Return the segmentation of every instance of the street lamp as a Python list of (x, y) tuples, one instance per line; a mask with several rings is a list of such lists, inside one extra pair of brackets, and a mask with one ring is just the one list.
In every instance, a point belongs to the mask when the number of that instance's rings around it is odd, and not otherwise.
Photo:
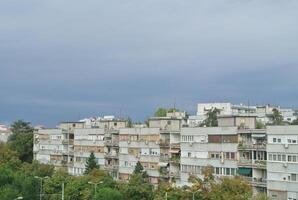
[(89, 181), (88, 184), (94, 185), (94, 194), (96, 197), (96, 188), (98, 184), (102, 184), (104, 182), (102, 181), (96, 183)]
[(34, 176), (34, 178), (39, 179), (40, 179), (40, 200), (42, 200), (42, 196), (43, 184), (43, 179), (45, 179), (50, 178), (48, 176), (42, 177)]

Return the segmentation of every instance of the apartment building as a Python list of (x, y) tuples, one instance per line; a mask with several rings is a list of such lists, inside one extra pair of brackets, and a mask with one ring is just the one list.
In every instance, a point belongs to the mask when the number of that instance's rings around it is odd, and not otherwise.
[(255, 192), (266, 192), (267, 184), (267, 173), (266, 166), (267, 168), (267, 163), (266, 142), (267, 144), (266, 129), (238, 129), (238, 140), (239, 138), (238, 151), (239, 156), (238, 163), (238, 174), (246, 178), (248, 182), (252, 185)]
[(188, 185), (190, 184), (188, 180), (190, 175), (194, 175), (200, 177), (198, 178), (203, 178), (202, 171), (204, 167), (211, 166), (214, 168), (214, 173), (215, 177), (228, 176), (232, 176), (237, 174), (238, 163), (237, 162), (237, 150), (238, 144), (237, 127), (201, 127), (199, 128), (182, 128), (181, 131), (181, 185)]
[(61, 129), (41, 129), (34, 133), (34, 145), (33, 149), (34, 159), (39, 161), (41, 163), (54, 165), (56, 169), (63, 169), (67, 170), (67, 166), (69, 157), (69, 152), (68, 145), (69, 141), (67, 135), (67, 133)]
[(178, 185), (180, 182), (180, 157), (181, 153), (180, 144), (180, 132), (181, 128), (187, 125), (187, 121), (186, 116), (184, 112), (175, 112), (171, 113), (167, 113), (167, 117), (153, 117), (149, 118), (149, 128), (158, 128), (160, 131), (160, 161), (164, 163), (168, 163), (169, 168), (168, 169), (168, 174), (163, 174), (172, 182), (176, 182)]
[(268, 160), (267, 169), (267, 192), (268, 196), (275, 200), (294, 200), (298, 199), (298, 126), (268, 126), (267, 129), (268, 140), (267, 145)]
[(84, 173), (85, 169), (86, 162), (92, 151), (94, 154), (96, 158), (97, 162), (101, 169), (105, 167), (105, 154), (104, 133), (104, 129), (102, 128), (78, 128), (74, 130), (74, 148), (73, 157), (74, 155), (72, 166), (71, 164), (68, 168), (68, 172), (73, 175), (81, 175)]
[(159, 145), (160, 143), (160, 132), (159, 128), (121, 128), (119, 136), (119, 179), (122, 180), (127, 181), (134, 170), (137, 162), (139, 161), (142, 165), (148, 174), (151, 183), (156, 184), (159, 182), (160, 175), (162, 170), (168, 170), (163, 168), (168, 168), (167, 163), (160, 163), (161, 150)]

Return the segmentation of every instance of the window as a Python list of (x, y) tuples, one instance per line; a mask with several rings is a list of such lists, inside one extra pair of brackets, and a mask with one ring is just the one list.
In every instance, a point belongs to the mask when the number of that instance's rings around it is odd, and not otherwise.
[(273, 161), (274, 161), (278, 160), (276, 158), (276, 156), (277, 155), (273, 154)]
[(296, 160), (296, 156), (292, 156), (293, 163), (294, 162), (298, 162)]
[(235, 159), (235, 153), (233, 151), (231, 154), (231, 159)]
[(188, 157), (191, 157), (191, 152), (188, 152)]
[(297, 181), (297, 180), (296, 177), (297, 179), (296, 174), (291, 174), (291, 181)]
[(226, 168), (226, 175), (231, 175), (230, 172), (230, 168)]
[(278, 143), (281, 143), (281, 139), (279, 137), (278, 139)]
[(292, 140), (292, 143), (297, 143), (297, 140)]
[(281, 161), (281, 156), (282, 155), (278, 154), (278, 161)]
[(284, 161), (285, 163), (286, 159), (286, 155), (282, 155), (282, 161)]
[(292, 162), (292, 156), (289, 155), (288, 158), (288, 162)]
[(269, 160), (272, 160), (272, 154), (269, 154)]
[(273, 138), (273, 143), (276, 143), (277, 139), (275, 138)]

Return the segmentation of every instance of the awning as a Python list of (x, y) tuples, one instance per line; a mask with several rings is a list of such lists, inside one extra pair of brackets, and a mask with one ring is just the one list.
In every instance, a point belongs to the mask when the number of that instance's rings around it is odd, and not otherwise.
[(239, 168), (238, 171), (239, 176), (240, 175), (249, 176), (252, 174), (252, 169), (250, 168)]
[(164, 162), (159, 162), (159, 166), (162, 167), (167, 167), (168, 165), (168, 163)]
[(173, 149), (169, 151), (171, 153), (175, 153), (176, 154), (180, 152), (180, 150), (178, 149)]

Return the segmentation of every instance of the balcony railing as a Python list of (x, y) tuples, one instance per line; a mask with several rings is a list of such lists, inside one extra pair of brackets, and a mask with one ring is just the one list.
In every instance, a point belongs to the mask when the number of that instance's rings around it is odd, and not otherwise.
[(118, 153), (114, 153), (110, 152), (111, 153), (105, 153), (105, 155), (104, 156), (108, 158), (118, 158)]
[(264, 150), (266, 149), (266, 145), (265, 144), (261, 144), (245, 143), (239, 143), (238, 145), (238, 149), (247, 149), (260, 150)]
[(238, 162), (238, 165), (245, 166), (256, 167), (265, 168), (266, 166), (266, 162), (267, 164), (266, 160), (255, 160), (240, 158)]
[(242, 177), (245, 179), (253, 186), (262, 187), (266, 187), (267, 185), (267, 179), (265, 178), (247, 177)]
[(105, 143), (106, 146), (116, 146), (114, 147), (119, 146), (119, 140), (114, 141), (108, 140), (106, 140)]

